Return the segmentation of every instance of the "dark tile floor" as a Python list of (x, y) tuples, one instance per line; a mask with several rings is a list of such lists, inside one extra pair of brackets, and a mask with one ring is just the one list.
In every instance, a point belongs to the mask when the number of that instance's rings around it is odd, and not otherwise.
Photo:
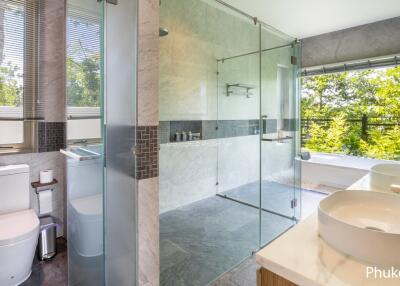
[[(221, 197), (212, 197), (163, 214), (160, 219), (160, 259), (161, 264), (160, 285), (165, 286), (205, 286), (225, 272), (231, 269), (250, 256), (252, 252), (257, 250), (259, 245), (259, 232), (260, 222), (258, 209), (253, 208)], [(272, 240), (292, 226), (293, 221), (267, 212), (263, 212), (261, 221), (262, 239), (264, 243)]]
[[(160, 259), (161, 267), (160, 286), (205, 286), (219, 277), (215, 285), (256, 285), (251, 283), (255, 278), (255, 263), (253, 259), (248, 259), (253, 251), (258, 250), (261, 234), (261, 246), (268, 243), (293, 226), (293, 222), (286, 218), (267, 212), (262, 212), (260, 225), (259, 210), (234, 201), (216, 196), (162, 214), (160, 218)], [(293, 211), (290, 207), (290, 201), (293, 197), (293, 187), (271, 182), (262, 182), (262, 207), (291, 216), (293, 215)], [(253, 205), (259, 205), (259, 184), (249, 184), (224, 193), (228, 197), (237, 199)], [(310, 191), (302, 190), (303, 217), (315, 211), (319, 201), (326, 195)], [(242, 262), (243, 269), (239, 270), (237, 275), (229, 271)], [(241, 281), (232, 282), (234, 276)], [(247, 273), (248, 277), (244, 280), (243, 273)], [(250, 284), (246, 284), (245, 280), (250, 280)]]
[(35, 254), (35, 256), (32, 268), (32, 273), (29, 279), (20, 286), (68, 286), (67, 279), (68, 275), (67, 262), (67, 244), (65, 239), (59, 238), (57, 241), (57, 249), (58, 253), (52, 260), (46, 261), (40, 261)]

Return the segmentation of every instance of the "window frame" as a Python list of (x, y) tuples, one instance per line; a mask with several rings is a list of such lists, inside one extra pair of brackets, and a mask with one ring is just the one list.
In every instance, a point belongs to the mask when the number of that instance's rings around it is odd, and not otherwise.
[[(103, 143), (102, 132), (102, 126), (100, 127), (100, 137), (94, 138), (82, 138), (68, 139), (68, 122), (76, 120), (82, 120), (99, 119), (101, 126), (102, 124), (101, 119), (102, 108), (101, 105), (96, 107), (84, 106), (72, 106), (68, 105), (68, 89), (66, 95), (66, 111), (67, 119), (66, 117), (67, 129), (67, 141), (66, 139), (67, 146), (84, 145), (90, 145), (101, 144)], [(92, 23), (98, 24), (100, 29), (101, 23), (101, 19), (100, 15), (93, 14), (89, 13), (84, 17), (75, 11), (77, 11), (81, 12), (78, 7), (73, 6), (75, 5), (67, 5), (67, 12), (66, 17), (67, 29), (66, 33), (67, 43), (66, 49), (67, 49), (66, 55), (68, 58), (68, 38), (69, 34), (68, 29), (68, 22), (70, 18), (74, 21), (83, 22), (89, 20), (95, 21)], [(90, 113), (79, 113), (71, 114), (69, 109), (80, 108), (97, 108), (98, 112), (92, 114)], [(101, 97), (101, 92), (102, 87), (100, 82), (99, 89), (99, 100)], [(68, 87), (68, 71), (66, 74), (66, 84)], [(101, 62), (100, 64), (100, 74), (101, 72)], [(101, 55), (101, 47), (100, 48), (99, 52)], [(70, 10), (75, 12), (73, 12), (70, 14)], [(77, 8), (78, 10), (73, 10)]]
[[(0, 144), (0, 155), (4, 154), (23, 153), (35, 152), (38, 148), (37, 137), (38, 126), (37, 128), (37, 120), (39, 119), (37, 107), (33, 103), (37, 102), (38, 98), (38, 66), (39, 52), (39, 0), (25, 0), (23, 4), (24, 6), (24, 16), (23, 61), (23, 101), (22, 105), (23, 111), (23, 116), (15, 118), (9, 117), (0, 117), (0, 121), (23, 121), (23, 142), (19, 143), (10, 143)], [(31, 109), (30, 114), (34, 117), (28, 118), (27, 109)], [(8, 0), (20, 5), (19, 1)]]

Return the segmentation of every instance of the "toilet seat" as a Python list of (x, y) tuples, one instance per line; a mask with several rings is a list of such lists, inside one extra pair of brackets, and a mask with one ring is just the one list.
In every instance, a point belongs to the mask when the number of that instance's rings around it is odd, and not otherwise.
[(30, 209), (25, 210), (13, 212), (0, 215), (0, 246), (10, 245), (24, 240), (29, 238), (33, 236), (37, 236), (40, 222), (34, 210)]

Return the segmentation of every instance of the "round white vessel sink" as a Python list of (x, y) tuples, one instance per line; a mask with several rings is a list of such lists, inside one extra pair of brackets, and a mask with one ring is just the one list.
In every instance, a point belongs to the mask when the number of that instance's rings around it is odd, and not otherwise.
[(390, 191), (390, 186), (393, 184), (400, 185), (400, 164), (392, 163), (381, 163), (383, 164), (378, 164), (372, 167), (370, 171), (370, 184), (379, 190), (386, 191)]
[(342, 252), (355, 258), (373, 265), (388, 266), (400, 266), (400, 196), (381, 192), (363, 191), (340, 191), (331, 195), (320, 202), (318, 212), (320, 237), (333, 247)]

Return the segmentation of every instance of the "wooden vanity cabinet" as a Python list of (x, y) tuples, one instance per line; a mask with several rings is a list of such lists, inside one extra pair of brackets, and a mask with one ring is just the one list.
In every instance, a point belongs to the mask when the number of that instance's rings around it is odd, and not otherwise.
[(298, 286), (298, 285), (291, 282), (272, 272), (264, 268), (261, 268), (257, 270), (257, 286)]

